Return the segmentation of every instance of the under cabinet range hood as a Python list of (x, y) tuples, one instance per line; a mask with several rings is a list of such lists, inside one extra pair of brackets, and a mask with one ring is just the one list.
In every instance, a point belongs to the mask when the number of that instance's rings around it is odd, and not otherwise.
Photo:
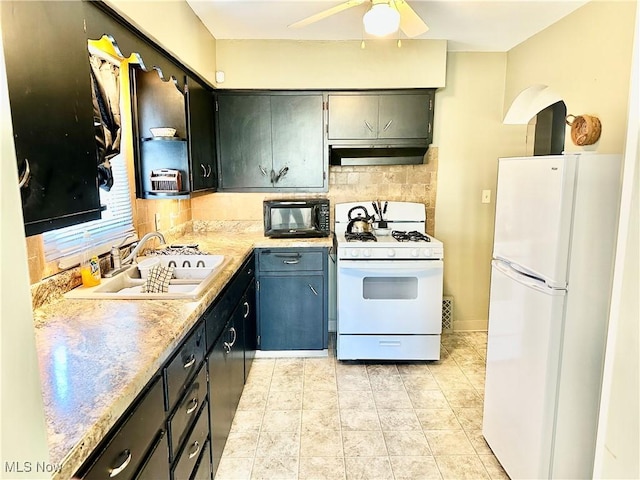
[(360, 146), (348, 145), (350, 146), (339, 146), (333, 145), (329, 147), (330, 159), (330, 165), (341, 166), (366, 166), (389, 165), (413, 165), (426, 163), (424, 159), (428, 146)]

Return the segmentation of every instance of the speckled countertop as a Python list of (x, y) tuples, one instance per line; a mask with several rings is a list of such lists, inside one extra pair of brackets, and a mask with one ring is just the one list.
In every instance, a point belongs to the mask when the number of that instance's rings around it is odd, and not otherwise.
[(291, 240), (270, 239), (263, 236), (261, 231), (235, 232), (206, 231), (212, 225), (193, 225), (194, 231), (174, 240), (181, 243), (197, 243), (203, 252), (226, 255), (227, 261), (209, 290), (199, 300), (94, 300), (62, 298), (34, 310), (37, 351), (40, 365), (51, 462), (61, 467), (54, 479), (70, 479), (87, 457), (165, 361), (206, 309), (214, 300), (254, 248), (332, 246), (332, 238)]

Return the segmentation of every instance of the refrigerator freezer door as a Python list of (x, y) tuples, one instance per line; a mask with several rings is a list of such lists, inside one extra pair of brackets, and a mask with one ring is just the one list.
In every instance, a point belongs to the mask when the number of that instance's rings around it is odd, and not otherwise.
[(577, 155), (565, 155), (563, 156), (552, 156), (505, 158), (499, 160), (496, 207), (494, 246), (493, 258), (505, 260), (519, 266), (520, 270), (528, 272), (543, 279), (551, 286), (557, 288), (565, 288), (567, 283), (567, 267)]
[(487, 358), (483, 423), (483, 435), (496, 456), (511, 478), (549, 478), (551, 457), (556, 394), (558, 386), (558, 374), (565, 291), (539, 287), (540, 283), (509, 270), (507, 266), (494, 261), (492, 267)]

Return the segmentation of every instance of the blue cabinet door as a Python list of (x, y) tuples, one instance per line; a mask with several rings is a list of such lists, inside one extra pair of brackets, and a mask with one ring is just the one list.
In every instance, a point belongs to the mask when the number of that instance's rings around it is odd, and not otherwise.
[(321, 349), (325, 348), (324, 342), (325, 316), (324, 310), (325, 282), (322, 274), (298, 275), (268, 276), (261, 277), (259, 291), (260, 313), (260, 349), (265, 350), (291, 350), (295, 349), (308, 350)]

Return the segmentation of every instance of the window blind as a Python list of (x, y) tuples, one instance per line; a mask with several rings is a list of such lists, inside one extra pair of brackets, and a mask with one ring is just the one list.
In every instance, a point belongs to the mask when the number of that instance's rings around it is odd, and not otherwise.
[(83, 241), (83, 234), (86, 230), (90, 233), (92, 242), (98, 254), (108, 252), (112, 245), (117, 245), (126, 237), (135, 234), (128, 176), (123, 154), (110, 159), (114, 182), (113, 186), (109, 192), (100, 190), (101, 203), (106, 206), (101, 219), (80, 224), (44, 233), (43, 237), (46, 262), (64, 258), (64, 269), (79, 263), (79, 255)]

